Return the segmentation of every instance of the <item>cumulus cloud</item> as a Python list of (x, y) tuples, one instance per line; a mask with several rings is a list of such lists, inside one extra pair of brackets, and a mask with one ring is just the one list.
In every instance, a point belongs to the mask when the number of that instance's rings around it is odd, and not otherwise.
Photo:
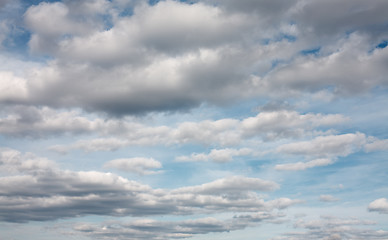
[(277, 152), (290, 155), (303, 156), (307, 161), (301, 161), (293, 163), (279, 164), (275, 166), (275, 169), (280, 170), (297, 171), (320, 166), (326, 166), (335, 163), (339, 157), (345, 157), (356, 152), (363, 150), (367, 152), (382, 150), (386, 150), (385, 145), (386, 139), (382, 140), (372, 137), (367, 137), (365, 134), (357, 132), (358, 133), (352, 133), (336, 135), (319, 136), (313, 139), (308, 141), (294, 142), (281, 145), (276, 148)]
[[(58, 108), (76, 107), (91, 112), (103, 112), (115, 115), (124, 115), (160, 111), (172, 111), (195, 107), (205, 102), (221, 105), (255, 96), (288, 96), (306, 91), (312, 93), (330, 89), (338, 96), (358, 94), (380, 85), (386, 86), (386, 69), (387, 49), (383, 48), (369, 51), (383, 39), (384, 35), (374, 31), (358, 19), (368, 19), (369, 23), (382, 30), (387, 19), (381, 11), (387, 4), (381, 1), (369, 3), (345, 1), (340, 4), (332, 1), (308, 3), (303, 1), (274, 1), (270, 3), (247, 1), (240, 3), (229, 1), (195, 1), (190, 4), (177, 1), (160, 1), (152, 5), (139, 1), (127, 4), (117, 1), (105, 1), (89, 0), (77, 4), (71, 1), (44, 3), (30, 7), (24, 15), (25, 24), (31, 34), (29, 44), (31, 52), (48, 55), (53, 58), (43, 67), (31, 69), (24, 77), (16, 81), (26, 85), (27, 94), (22, 96), (14, 94), (1, 100), (1, 103), (48, 106)], [(322, 49), (316, 56), (300, 53), (315, 48)], [(322, 15), (322, 10), (342, 9)], [(13, 84), (11, 93), (17, 91), (19, 87)], [(334, 19), (342, 24), (328, 25)], [(212, 89), (217, 89), (216, 95)], [(311, 16), (311, 12), (318, 13)]]
[(368, 207), (368, 210), (371, 211), (379, 212), (381, 214), (388, 214), (388, 200), (385, 198), (379, 198), (370, 203)]
[(280, 110), (260, 113), (255, 116), (243, 119), (223, 118), (216, 120), (205, 120), (198, 122), (180, 122), (175, 127), (163, 125), (159, 126), (148, 126), (137, 119), (129, 117), (117, 119), (113, 118), (105, 119), (92, 114), (88, 115), (79, 110), (61, 111), (46, 107), (36, 107), (16, 106), (4, 108), (1, 112), (0, 119), (0, 134), (15, 136), (24, 136), (43, 137), (58, 134), (69, 134), (96, 133), (102, 136), (110, 136), (125, 137), (121, 141), (135, 142), (146, 145), (163, 142), (168, 144), (194, 142), (206, 144), (233, 145), (238, 143), (243, 139), (261, 137), (267, 140), (275, 140), (281, 138), (291, 138), (315, 134), (316, 129), (323, 129), (348, 121), (345, 116), (338, 114), (316, 114), (312, 113), (302, 114), (295, 111)]
[(317, 137), (310, 141), (296, 142), (283, 145), (279, 146), (276, 150), (282, 153), (297, 155), (302, 155), (312, 157), (333, 157), (346, 156), (357, 151), (361, 150), (366, 143), (366, 138), (365, 134), (361, 133), (350, 133), (348, 134), (337, 135), (321, 136)]
[(91, 120), (86, 117), (80, 115), (80, 112), (75, 110), (71, 111), (58, 111), (45, 107), (41, 108), (18, 106), (6, 110), (7, 115), (0, 119), (0, 133), (4, 135), (9, 135), (17, 137), (24, 137), (28, 136), (37, 138), (42, 137), (46, 137), (56, 135), (76, 134), (88, 133), (90, 134), (97, 131), (97, 128), (105, 124), (103, 119), (97, 119)]
[[(170, 190), (164, 189), (154, 189), (149, 186), (133, 181), (111, 173), (91, 171), (77, 171), (62, 170), (52, 165), (51, 161), (23, 154), (13, 149), (1, 149), (1, 169), (11, 175), (1, 177), (0, 185), (1, 193), (0, 221), (10, 222), (44, 221), (88, 215), (121, 216), (179, 215), (186, 214), (238, 212), (256, 212), (261, 211), (270, 213), (275, 209), (282, 209), (301, 202), (299, 200), (283, 198), (264, 201), (255, 191), (271, 191), (280, 187), (274, 182), (260, 179), (237, 176), (219, 179), (212, 182), (196, 186), (184, 187)], [(144, 171), (147, 166), (129, 166)], [(128, 162), (124, 161), (124, 167), (128, 167)], [(116, 162), (112, 162), (113, 165), (117, 166)]]
[(137, 174), (144, 175), (160, 173), (160, 171), (153, 171), (149, 169), (155, 169), (162, 168), (162, 164), (158, 161), (157, 161), (152, 158), (142, 158), (139, 157), (135, 158), (130, 158), (116, 159), (109, 161), (103, 165), (106, 168), (114, 168), (123, 171), (137, 173)]

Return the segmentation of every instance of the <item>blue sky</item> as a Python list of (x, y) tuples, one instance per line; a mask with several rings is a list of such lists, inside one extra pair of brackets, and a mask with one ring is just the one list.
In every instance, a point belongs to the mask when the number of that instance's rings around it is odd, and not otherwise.
[(108, 0), (21, 1), (2, 0), (0, 7), (0, 236), (10, 240), (36, 239), (113, 239), (117, 240), (218, 239), (274, 240), (289, 239), (388, 239), (388, 124), (388, 94), (387, 1), (342, 0), (238, 1), (230, 0), (176, 1)]

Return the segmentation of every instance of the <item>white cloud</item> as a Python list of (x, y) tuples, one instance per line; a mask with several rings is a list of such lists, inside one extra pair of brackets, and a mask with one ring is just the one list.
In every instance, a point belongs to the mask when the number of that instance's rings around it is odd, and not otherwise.
[(228, 148), (224, 149), (213, 149), (209, 154), (199, 153), (194, 153), (189, 156), (180, 156), (176, 158), (176, 161), (181, 162), (191, 162), (204, 161), (208, 161), (210, 160), (215, 162), (222, 163), (229, 162), (233, 160), (233, 157), (245, 156), (254, 154), (254, 150), (246, 148), (239, 149), (235, 149)]
[(2, 71), (0, 71), (0, 101), (8, 100), (9, 101), (22, 99), (26, 97), (28, 93), (27, 85), (25, 79), (15, 76), (12, 72)]
[(350, 133), (348, 134), (336, 135), (324, 136), (320, 136), (310, 141), (296, 142), (283, 145), (278, 147), (277, 151), (282, 153), (298, 155), (303, 155), (309, 157), (333, 157), (346, 156), (357, 151), (361, 150), (366, 143), (366, 138), (365, 134), (359, 133)]
[(4, 174), (27, 173), (31, 173), (50, 170), (56, 168), (56, 163), (45, 158), (41, 158), (31, 153), (22, 154), (18, 151), (8, 148), (0, 148), (0, 171)]
[(248, 190), (265, 191), (270, 191), (279, 188), (279, 185), (271, 181), (262, 180), (257, 178), (249, 178), (241, 176), (232, 176), (234, 177), (220, 179), (212, 182), (197, 186), (193, 187), (185, 187), (177, 189), (172, 193), (179, 193), (184, 192), (196, 194), (206, 194), (211, 195), (221, 193), (240, 193)]
[(111, 160), (104, 164), (105, 169), (106, 168), (113, 168), (124, 171), (138, 173), (136, 174), (144, 175), (160, 173), (160, 171), (153, 171), (149, 169), (155, 169), (162, 168), (162, 164), (158, 161), (157, 161), (152, 158), (142, 158), (138, 157), (136, 158), (127, 158)]
[(366, 152), (379, 151), (384, 151), (388, 150), (388, 139), (383, 139), (381, 140), (376, 138), (372, 138), (370, 142), (367, 143), (364, 147), (364, 148)]
[(245, 119), (241, 122), (241, 126), (244, 132), (243, 135), (250, 135), (263, 134), (268, 139), (273, 139), (291, 136), (301, 136), (306, 135), (306, 130), (310, 130), (319, 126), (328, 126), (341, 123), (347, 120), (344, 116), (337, 114), (325, 115), (309, 113), (305, 114), (301, 114), (294, 111), (280, 110), (279, 111), (263, 112), (254, 117), (250, 117)]
[[(277, 140), (283, 138), (295, 138), (301, 136), (323, 134), (315, 129), (324, 128), (344, 122), (347, 118), (341, 115), (335, 114), (324, 115), (320, 114), (302, 114), (292, 111), (281, 110), (277, 112), (266, 112), (260, 113), (254, 117), (249, 117), (241, 120), (230, 118), (225, 118), (217, 120), (206, 120), (198, 122), (183, 122), (174, 127), (170, 126), (149, 126), (129, 118), (104, 120), (98, 118), (92, 119), (80, 116), (77, 117), (78, 121), (69, 120), (62, 125), (58, 125), (58, 132), (62, 127), (62, 132), (79, 133), (97, 132), (101, 137), (90, 140), (80, 140), (67, 146), (54, 146), (50, 149), (66, 152), (75, 149), (81, 149), (87, 152), (92, 151), (109, 151), (130, 145), (164, 145), (193, 143), (197, 144), (215, 146), (235, 146), (246, 140), (254, 138), (269, 140)], [(177, 161), (204, 161), (209, 159), (220, 162), (232, 160), (233, 156), (252, 155), (257, 154), (243, 148), (238, 150), (230, 148), (231, 149), (215, 149), (208, 154), (194, 154), (190, 156), (178, 157)], [(49, 110), (45, 111), (40, 110), (39, 115), (47, 116), (46, 121), (38, 120), (34, 122), (29, 121), (28, 126), (35, 126), (42, 133), (50, 134), (48, 123), (62, 122), (57, 119), (61, 116), (65, 120), (67, 115), (61, 115), (56, 116), (51, 114)], [(34, 132), (34, 128), (28, 129), (15, 120), (0, 119), (4, 124), (3, 134), (18, 135), (31, 135), (31, 131)], [(23, 115), (16, 113), (14, 118), (10, 116), (7, 118), (23, 119)], [(65, 129), (71, 122), (74, 127)], [(288, 121), (281, 120), (284, 116)]]
[(279, 164), (275, 166), (275, 170), (296, 171), (305, 170), (309, 168), (312, 168), (321, 166), (325, 166), (333, 164), (335, 162), (331, 159), (325, 158), (319, 158), (321, 159), (317, 159), (306, 162), (301, 162), (285, 164)]
[(369, 204), (368, 209), (369, 211), (373, 211), (378, 212), (382, 214), (388, 214), (388, 200), (385, 198), (380, 198), (375, 200)]

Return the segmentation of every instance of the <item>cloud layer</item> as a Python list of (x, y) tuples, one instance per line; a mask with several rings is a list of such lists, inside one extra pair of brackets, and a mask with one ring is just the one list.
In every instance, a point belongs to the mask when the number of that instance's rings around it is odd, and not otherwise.
[[(288, 96), (305, 91), (314, 93), (322, 90), (333, 89), (332, 93), (338, 95), (352, 95), (367, 91), (379, 85), (386, 86), (387, 82), (382, 76), (386, 76), (387, 48), (375, 48), (386, 37), (386, 33), (375, 30), (382, 28), (387, 20), (380, 10), (387, 6), (383, 0), (370, 3), (346, 1), (340, 4), (333, 1), (308, 3), (303, 1), (278, 2), (271, 4), (247, 2), (238, 4), (226, 2), (215, 4), (212, 0), (190, 4), (169, 0), (150, 5), (140, 1), (133, 9), (133, 14), (127, 15), (120, 13), (119, 1), (88, 1), (79, 6), (72, 1), (64, 2), (42, 3), (29, 7), (24, 15), (24, 22), (31, 35), (29, 42), (30, 51), (36, 54), (47, 54), (53, 58), (45, 67), (28, 69), (23, 76), (16, 76), (12, 73), (2, 72), (1, 93), (1, 103), (58, 107), (77, 107), (89, 111), (104, 112), (115, 115), (122, 115), (155, 111), (171, 111), (198, 106), (202, 103), (222, 104), (252, 97), (273, 95)], [(326, 15), (320, 11), (334, 9), (338, 10)], [(357, 17), (368, 19), (368, 23), (357, 20)], [(318, 49), (315, 54), (307, 54), (312, 49)], [(341, 24), (328, 25), (335, 20)], [(373, 24), (374, 30), (367, 27)], [(212, 89), (218, 89), (214, 95)]]
[[(269, 1), (203, 0), (182, 1), (174, 0), (94, 0), (18, 1), (0, 0), (0, 236), (5, 239), (63, 239), (67, 238), (98, 239), (173, 239), (196, 238), (257, 240), (258, 236), (264, 239), (387, 239), (388, 221), (384, 216), (388, 213), (387, 167), (388, 134), (387, 130), (388, 52), (388, 2), (384, 0), (273, 0)], [(334, 216), (321, 216), (323, 209)]]
[[(280, 186), (274, 182), (256, 178), (250, 178), (239, 176), (219, 179), (215, 181), (196, 186), (184, 187), (170, 190), (164, 189), (153, 189), (149, 186), (122, 177), (114, 174), (94, 171), (82, 171), (76, 172), (57, 168), (54, 163), (49, 160), (39, 158), (31, 154), (24, 154), (12, 149), (1, 149), (1, 171), (11, 174), (1, 178), (1, 212), (0, 217), (1, 221), (13, 222), (44, 221), (87, 215), (134, 216), (171, 215), (184, 215), (200, 213), (244, 212), (252, 212), (262, 211), (270, 213), (275, 209), (283, 209), (301, 201), (282, 198), (265, 201), (255, 191), (273, 191)], [(148, 173), (144, 168), (148, 161), (139, 161), (144, 165), (128, 164), (128, 160), (118, 160), (108, 161), (108, 166), (123, 165), (131, 170), (143, 173)]]

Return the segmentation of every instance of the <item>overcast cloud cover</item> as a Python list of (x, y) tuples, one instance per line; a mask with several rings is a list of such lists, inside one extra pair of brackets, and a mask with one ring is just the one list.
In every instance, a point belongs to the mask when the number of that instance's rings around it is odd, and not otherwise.
[(0, 0), (0, 239), (24, 240), (59, 239), (113, 239), (117, 240), (218, 239), (270, 240), (289, 239), (388, 239), (388, 93), (388, 2), (384, 0), (365, 1), (361, 0), (195, 0), (191, 1), (101, 0)]

